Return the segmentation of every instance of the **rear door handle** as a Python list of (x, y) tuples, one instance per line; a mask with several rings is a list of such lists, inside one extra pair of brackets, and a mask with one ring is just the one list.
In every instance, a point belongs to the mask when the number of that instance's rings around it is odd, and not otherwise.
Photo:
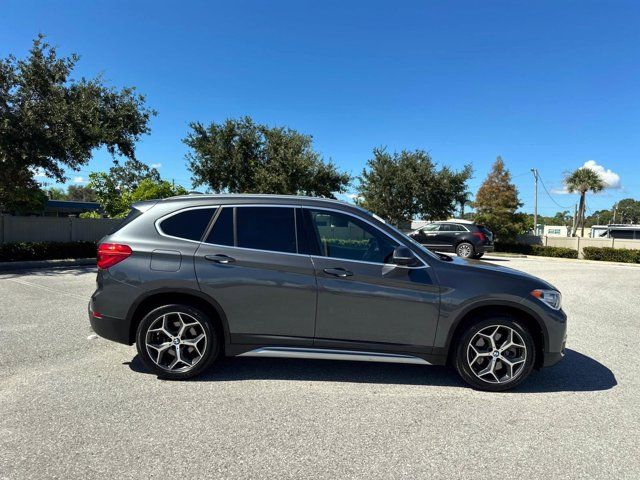
[(229, 256), (221, 254), (217, 254), (215, 255), (204, 255), (206, 260), (220, 264), (227, 264), (235, 262), (235, 259)]
[(343, 268), (327, 268), (323, 269), (323, 272), (327, 274), (342, 278), (347, 278), (345, 277), (353, 276), (353, 272), (347, 270)]

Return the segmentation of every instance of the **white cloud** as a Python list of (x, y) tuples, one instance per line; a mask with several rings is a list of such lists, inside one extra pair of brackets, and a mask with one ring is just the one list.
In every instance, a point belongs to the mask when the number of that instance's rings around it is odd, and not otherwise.
[(72, 178), (74, 179), (72, 180), (74, 184), (80, 184), (88, 182), (81, 176), (77, 176)]
[(602, 166), (598, 164), (593, 160), (589, 160), (581, 167), (590, 169), (597, 173), (600, 177), (605, 185), (605, 188), (614, 189), (618, 189), (621, 187), (620, 180), (620, 176), (609, 169), (606, 169)]
[(160, 163), (153, 163), (149, 166), (152, 168), (156, 168), (157, 169), (162, 167), (162, 164)]
[[(620, 189), (621, 187), (620, 176), (609, 169), (607, 169), (593, 160), (588, 160), (580, 167), (590, 169), (597, 173), (602, 180), (605, 186), (605, 189)], [(549, 193), (563, 195), (571, 193), (567, 189), (565, 184), (560, 188), (552, 188)]]

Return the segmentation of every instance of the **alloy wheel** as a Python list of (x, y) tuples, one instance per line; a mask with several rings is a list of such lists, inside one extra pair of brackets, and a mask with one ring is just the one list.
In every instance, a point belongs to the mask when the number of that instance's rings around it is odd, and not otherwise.
[(527, 349), (524, 341), (520, 334), (512, 328), (504, 325), (492, 325), (482, 329), (473, 336), (467, 347), (467, 363), (474, 375), (485, 382), (497, 384), (504, 384), (512, 381), (520, 375), (524, 368), (527, 357)]
[(470, 244), (466, 243), (461, 243), (457, 248), (457, 255), (461, 257), (466, 258), (470, 257), (472, 254), (472, 248)]
[(155, 319), (151, 324), (145, 335), (145, 347), (150, 359), (158, 366), (164, 370), (174, 372), (184, 372), (190, 370), (201, 361), (207, 347), (207, 339), (203, 325), (194, 317), (183, 312), (171, 312), (162, 315)]

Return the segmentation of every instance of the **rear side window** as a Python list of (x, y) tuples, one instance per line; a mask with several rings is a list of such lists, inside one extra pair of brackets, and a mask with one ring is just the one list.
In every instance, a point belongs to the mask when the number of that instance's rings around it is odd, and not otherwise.
[(234, 207), (224, 207), (221, 211), (214, 223), (213, 227), (206, 240), (207, 243), (228, 246), (234, 246), (233, 208)]
[(217, 210), (214, 208), (197, 208), (176, 213), (165, 219), (160, 224), (160, 230), (166, 235), (196, 241), (200, 241), (205, 230), (209, 223), (213, 214)]
[(236, 224), (237, 246), (240, 247), (290, 253), (296, 253), (296, 234), (294, 214), (294, 209), (290, 207), (236, 207)]

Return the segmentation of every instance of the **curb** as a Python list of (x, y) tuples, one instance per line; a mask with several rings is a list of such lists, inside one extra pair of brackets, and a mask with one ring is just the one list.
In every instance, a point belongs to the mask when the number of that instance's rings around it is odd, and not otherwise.
[[(640, 264), (636, 263), (618, 262), (593, 260), (574, 258), (551, 257), (539, 255), (522, 255), (518, 254), (506, 255), (499, 255), (492, 253), (491, 256), (498, 256), (516, 258), (542, 259), (560, 262), (576, 262), (588, 265), (601, 265), (626, 266), (636, 268), (640, 267)], [(481, 260), (485, 260), (484, 256)], [(485, 259), (490, 261), (490, 258)]]
[[(527, 255), (523, 254), (516, 253), (500, 252), (491, 252), (485, 254), (485, 257), (490, 257), (494, 256), (497, 257), (518, 258), (527, 258)], [(485, 261), (485, 258), (481, 259)]]
[(96, 262), (96, 258), (82, 258), (80, 259), (64, 259), (50, 260), (28, 261), (0, 262), (0, 272), (46, 268), (85, 266), (95, 266)]

